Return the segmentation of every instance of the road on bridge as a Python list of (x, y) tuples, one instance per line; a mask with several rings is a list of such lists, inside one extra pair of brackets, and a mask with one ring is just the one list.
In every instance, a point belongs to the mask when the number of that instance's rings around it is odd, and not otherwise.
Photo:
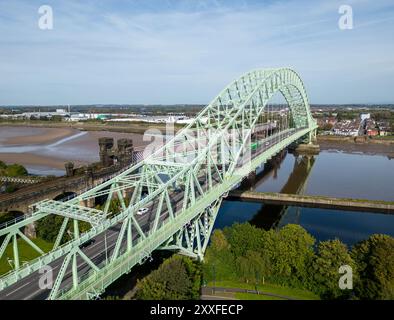
[[(39, 279), (44, 276), (37, 271), (25, 277), (14, 284), (1, 291), (0, 292), (0, 300), (26, 300), (33, 299), (37, 300), (46, 299), (50, 293), (50, 289), (41, 289), (39, 286)], [(93, 242), (89, 245), (85, 247), (81, 246), (81, 250), (86, 254), (93, 263), (97, 266), (106, 261), (106, 259), (110, 260), (121, 228), (121, 224), (112, 227), (95, 237)], [(152, 228), (157, 207), (159, 203), (159, 198), (145, 206), (150, 210), (147, 214), (135, 216), (142, 230), (146, 232)], [(258, 149), (252, 152), (252, 158), (256, 157), (273, 146), (276, 143), (289, 137), (297, 131), (296, 128), (283, 133), (266, 138)], [(173, 191), (170, 195), (171, 200), (174, 205), (174, 213), (175, 215), (182, 210), (182, 202), (184, 194), (182, 190), (178, 192)], [(71, 266), (69, 266), (60, 287), (60, 292), (71, 288), (73, 284)], [(79, 255), (77, 259), (78, 274), (82, 275), (81, 281), (83, 281), (83, 275), (87, 273), (91, 268)], [(55, 280), (64, 259), (64, 255), (50, 264), (53, 274), (53, 281)], [(159, 223), (164, 221), (169, 215), (168, 209), (164, 208), (161, 214)], [(204, 191), (208, 188), (208, 182), (200, 179), (199, 180)], [(121, 252), (126, 249), (126, 237), (124, 237), (121, 246)], [(138, 233), (136, 229), (133, 229), (133, 240), (138, 239)], [(213, 183), (220, 182), (217, 175), (212, 177)]]

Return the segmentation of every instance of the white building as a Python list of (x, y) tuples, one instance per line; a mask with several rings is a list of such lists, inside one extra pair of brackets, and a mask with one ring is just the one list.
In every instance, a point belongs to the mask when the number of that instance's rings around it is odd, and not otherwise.
[(368, 113), (364, 113), (360, 115), (361, 121), (363, 121), (369, 119), (370, 119), (370, 114)]

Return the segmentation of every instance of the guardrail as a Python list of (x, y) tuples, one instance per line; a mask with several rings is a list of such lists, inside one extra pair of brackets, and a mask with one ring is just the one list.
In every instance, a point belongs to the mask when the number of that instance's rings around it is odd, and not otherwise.
[(16, 183), (23, 184), (33, 184), (41, 182), (44, 178), (40, 177), (34, 177), (30, 176), (24, 177), (23, 176), (19, 177), (3, 176), (0, 176), (0, 182)]

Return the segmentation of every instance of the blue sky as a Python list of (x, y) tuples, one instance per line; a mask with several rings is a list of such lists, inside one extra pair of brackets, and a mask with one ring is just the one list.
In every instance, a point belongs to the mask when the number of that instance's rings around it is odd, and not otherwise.
[[(369, 1), (365, 0), (265, 1), (131, 0), (44, 1), (28, 0), (0, 0), (0, 105), (16, 105), (87, 104), (96, 103), (137, 104), (208, 103), (223, 87), (243, 73), (254, 68), (289, 66), (298, 71), (304, 81), (311, 103), (394, 103), (394, 2), (390, 0)], [(38, 7), (49, 4), (54, 10), (54, 29), (45, 31), (38, 29)], [(338, 26), (339, 14), (338, 9), (343, 3), (353, 7), (354, 30), (340, 30)]]

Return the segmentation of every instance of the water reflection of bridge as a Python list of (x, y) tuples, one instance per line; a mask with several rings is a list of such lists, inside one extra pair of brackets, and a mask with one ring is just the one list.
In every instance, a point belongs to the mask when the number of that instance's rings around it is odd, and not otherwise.
[[(300, 155), (294, 154), (294, 164), (292, 172), (284, 185), (280, 191), (280, 193), (295, 194), (304, 194), (307, 184), (308, 178), (315, 162), (315, 157), (308, 155)], [(290, 207), (286, 205), (263, 204), (262, 206), (255, 216), (249, 221), (254, 225), (267, 230), (273, 227), (277, 228)], [(281, 157), (278, 164), (278, 159), (273, 159), (274, 163), (263, 170), (260, 175), (257, 175), (255, 181), (259, 183), (267, 179), (272, 171), (275, 176), (280, 164), (284, 159), (286, 154)], [(297, 221), (301, 210), (297, 207), (296, 218), (296, 223)]]

